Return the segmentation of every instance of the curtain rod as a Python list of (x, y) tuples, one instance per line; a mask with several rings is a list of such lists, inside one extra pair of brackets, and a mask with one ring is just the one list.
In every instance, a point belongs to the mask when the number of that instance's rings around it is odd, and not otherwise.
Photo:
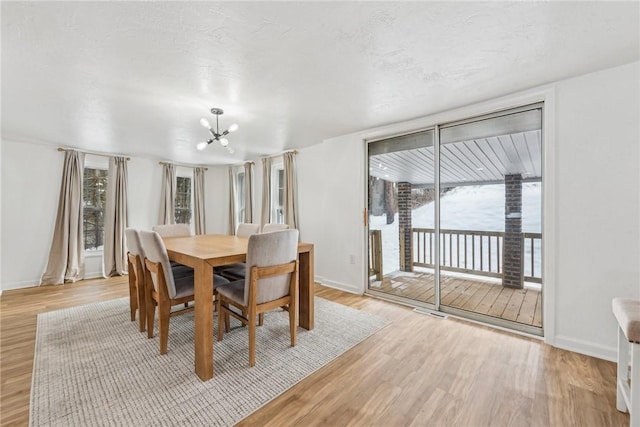
[(75, 148), (68, 148), (58, 147), (57, 151), (61, 152), (64, 151), (78, 151), (87, 154), (105, 157), (124, 157), (127, 161), (131, 160), (131, 158), (127, 156), (122, 156), (91, 151), (77, 149)]
[(159, 161), (158, 163), (162, 165), (163, 164), (172, 164), (176, 166), (191, 168), (203, 168), (206, 172), (208, 169), (207, 167), (190, 165), (186, 164), (182, 164), (173, 162)]

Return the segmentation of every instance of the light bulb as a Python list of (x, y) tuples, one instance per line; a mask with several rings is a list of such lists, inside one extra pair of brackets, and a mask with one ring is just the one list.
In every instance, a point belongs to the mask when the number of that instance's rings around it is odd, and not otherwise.
[(233, 124), (229, 127), (228, 132), (230, 132), (230, 133), (235, 131), (239, 128), (238, 124), (235, 123)]
[(204, 141), (206, 142), (201, 142), (197, 144), (196, 148), (200, 151), (204, 150), (207, 147), (208, 143), (208, 142)]
[(209, 122), (206, 118), (202, 117), (200, 120), (200, 124), (204, 127), (210, 129), (211, 129), (210, 123)]
[(223, 147), (227, 147), (229, 143), (229, 142), (226, 138), (222, 138), (220, 139), (220, 143)]

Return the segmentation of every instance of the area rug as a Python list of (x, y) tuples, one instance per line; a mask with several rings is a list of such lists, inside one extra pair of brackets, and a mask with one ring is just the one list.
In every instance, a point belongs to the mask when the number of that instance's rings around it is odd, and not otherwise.
[(127, 298), (45, 313), (38, 316), (30, 412), (30, 426), (173, 425), (228, 426), (238, 422), (292, 386), (388, 324), (386, 319), (315, 297), (315, 330), (298, 329), (298, 346), (290, 347), (288, 328), (288, 313), (282, 311), (266, 313), (264, 326), (257, 328), (256, 367), (248, 367), (248, 334), (246, 328), (235, 326), (222, 342), (214, 341), (214, 378), (204, 383), (194, 374), (193, 313), (172, 317), (170, 325), (168, 354), (160, 357), (158, 337), (150, 339), (138, 331), (138, 324), (129, 320), (129, 307)]

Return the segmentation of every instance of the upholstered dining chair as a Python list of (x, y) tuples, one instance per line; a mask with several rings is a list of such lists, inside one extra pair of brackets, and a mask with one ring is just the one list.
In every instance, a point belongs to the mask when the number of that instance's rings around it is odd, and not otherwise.
[[(152, 227), (152, 231), (156, 232), (162, 237), (179, 237), (190, 236), (192, 235), (190, 227), (188, 224), (166, 224), (164, 225), (156, 225)], [(194, 274), (192, 269), (177, 262), (171, 261), (171, 265), (174, 271), (174, 275), (178, 275), (182, 276), (185, 275)]]
[[(194, 301), (194, 275), (175, 276), (171, 267), (165, 245), (157, 232), (140, 230), (140, 239), (146, 257), (145, 261), (146, 273), (145, 283), (147, 323), (147, 330), (149, 339), (153, 337), (155, 321), (155, 312), (157, 306), (160, 341), (160, 354), (166, 354), (168, 345), (169, 319), (173, 317), (193, 310), (194, 306), (187, 303)], [(221, 285), (230, 283), (227, 279), (214, 274), (214, 289)], [(184, 303), (184, 308), (172, 312), (170, 307)]]
[(288, 224), (273, 223), (269, 223), (264, 225), (262, 232), (265, 233), (269, 232), (285, 230), (289, 228)]
[[(298, 230), (284, 230), (270, 233), (256, 234), (249, 237), (246, 262), (249, 274), (244, 280), (236, 281), (218, 288), (216, 306), (218, 314), (218, 342), (223, 339), (223, 327), (228, 333), (230, 328), (230, 316), (235, 317), (248, 327), (249, 339), (249, 364), (252, 368), (255, 364), (256, 316), (259, 316), (261, 324), (265, 312), (281, 307), (288, 307), (291, 346), (297, 345), (298, 289)], [(240, 310), (242, 314), (237, 313), (231, 306)]]
[(237, 228), (236, 231), (236, 236), (239, 237), (249, 237), (250, 235), (255, 234), (259, 232), (260, 226), (259, 224), (245, 223), (240, 223)]
[(125, 234), (128, 251), (127, 257), (128, 261), (129, 291), (130, 301), (131, 321), (135, 321), (136, 311), (138, 312), (139, 324), (139, 331), (144, 332), (146, 328), (146, 310), (145, 287), (145, 269), (143, 265), (145, 257), (138, 230), (131, 228), (126, 228)]
[[(244, 279), (246, 274), (245, 263), (235, 263), (215, 268), (217, 272), (232, 281)], [(260, 226), (259, 224), (244, 223), (240, 223), (237, 228), (236, 233), (236, 237), (248, 237), (259, 232)]]
[(158, 233), (162, 237), (173, 237), (188, 236), (192, 235), (190, 227), (188, 224), (166, 224), (164, 225), (156, 225), (152, 227), (152, 230)]

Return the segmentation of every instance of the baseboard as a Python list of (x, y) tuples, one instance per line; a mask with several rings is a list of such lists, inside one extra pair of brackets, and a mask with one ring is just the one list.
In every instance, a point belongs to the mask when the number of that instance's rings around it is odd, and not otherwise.
[(608, 347), (596, 344), (595, 343), (568, 337), (560, 336), (555, 336), (553, 346), (562, 349), (586, 355), (613, 362), (616, 362), (617, 358), (617, 348), (613, 347)]
[(35, 278), (35, 279), (13, 282), (6, 282), (2, 283), (2, 291), (6, 291), (11, 290), (28, 288), (40, 286), (39, 285), (40, 278)]
[[(4, 291), (22, 289), (36, 287), (40, 286), (40, 277), (32, 279), (22, 281), (12, 282), (8, 282), (2, 283), (2, 288), (0, 292)], [(102, 271), (99, 272), (95, 272), (85, 273), (85, 277), (84, 280), (90, 279), (103, 278)]]
[(339, 290), (358, 295), (363, 295), (362, 291), (356, 286), (333, 281), (327, 279), (321, 276), (315, 276), (315, 280), (316, 282), (328, 287)]

